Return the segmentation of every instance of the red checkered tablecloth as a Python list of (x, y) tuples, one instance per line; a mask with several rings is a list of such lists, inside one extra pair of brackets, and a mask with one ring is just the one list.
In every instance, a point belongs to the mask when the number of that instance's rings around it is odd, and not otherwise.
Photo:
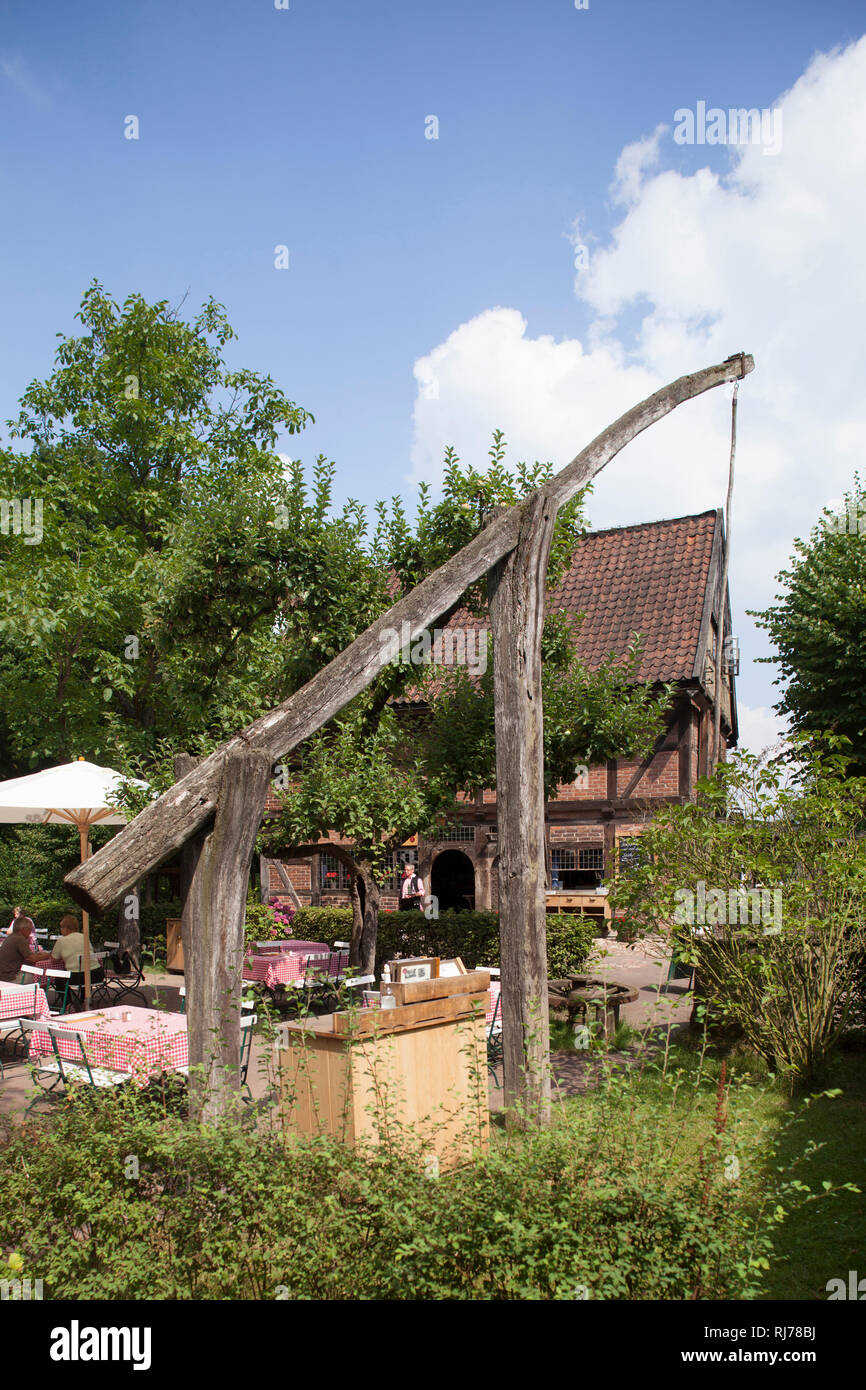
[[(488, 1004), (486, 1014), (486, 1022), (488, 1026), (493, 1020), (496, 1007), (496, 1003), (500, 996), (501, 990), (501, 984), (499, 980), (491, 978)], [(501, 1010), (497, 1021), (498, 1026), (501, 1022)]]
[[(336, 968), (338, 959), (347, 960), (347, 955), (339, 958), (336, 953), (331, 953), (326, 944), (314, 950), (305, 948), (302, 952), (282, 952), (278, 954), (256, 954), (246, 958), (243, 974), (245, 979), (262, 982), (272, 989), (278, 984), (286, 984), (305, 977), (307, 960), (312, 957), (311, 970), (328, 971), (330, 958)], [(318, 956), (324, 956), (320, 961), (314, 958)]]
[[(186, 1017), (178, 1013), (164, 1013), (148, 1009), (123, 1005), (80, 1014), (69, 1014), (55, 1021), (65, 1030), (81, 1034), (89, 1065), (128, 1072), (136, 1085), (145, 1086), (152, 1075), (188, 1066), (188, 1038)], [(52, 1043), (48, 1034), (35, 1031), (31, 1034), (30, 1055), (51, 1053)], [(75, 1041), (59, 1040), (58, 1045), (61, 1056), (81, 1064), (80, 1052)]]
[(48, 1016), (50, 1011), (46, 995), (43, 989), (37, 985), (23, 985), (0, 981), (0, 1019), (22, 1018), (43, 1018)]

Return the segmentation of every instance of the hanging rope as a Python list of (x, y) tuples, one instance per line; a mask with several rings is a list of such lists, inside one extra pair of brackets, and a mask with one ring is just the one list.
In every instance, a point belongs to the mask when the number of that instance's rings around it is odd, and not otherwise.
[(731, 423), (731, 440), (725, 518), (724, 546), (719, 606), (719, 614), (714, 675), (714, 715), (712, 772), (718, 767), (720, 750), (721, 697), (721, 675), (725, 622), (727, 587), (730, 549), (731, 518), (736, 440), (737, 411), (739, 379), (733, 385)]

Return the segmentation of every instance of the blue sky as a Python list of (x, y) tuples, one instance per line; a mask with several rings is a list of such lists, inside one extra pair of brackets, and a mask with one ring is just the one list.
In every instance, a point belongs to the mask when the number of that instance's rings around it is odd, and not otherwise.
[[(862, 4), (847, 0), (682, 5), (665, 0), (592, 0), (584, 12), (569, 0), (330, 3), (291, 0), (287, 11), (263, 0), (144, 4), (0, 5), (0, 123), (6, 196), (2, 221), (1, 419), (9, 418), (28, 380), (49, 373), (57, 332), (70, 332), (83, 290), (95, 276), (120, 300), (131, 291), (196, 307), (210, 294), (225, 304), (238, 335), (233, 362), (269, 371), (318, 421), (290, 450), (309, 461), (320, 451), (337, 460), (342, 490), (364, 499), (409, 489), (445, 440), (467, 459), (483, 458), (482, 438), (510, 422), (510, 391), (491, 397), (454, 369), (452, 399), (419, 411), (415, 362), (443, 347), (463, 324), (508, 325), (482, 317), (500, 306), (523, 316), (525, 341), (588, 344), (600, 335), (620, 350), (621, 408), (633, 403), (636, 366), (658, 386), (663, 354), (637, 350), (646, 306), (670, 320), (656, 265), (645, 286), (617, 242), (626, 221), (637, 230), (666, 185), (649, 185), (627, 206), (612, 201), (611, 186), (620, 154), (696, 103), (767, 108), (798, 82), (816, 54), (848, 48), (866, 29)], [(735, 556), (732, 586), (740, 609), (767, 600), (776, 562), (814, 520), (814, 499), (806, 498), (802, 514), (784, 515), (745, 562), (740, 597)], [(732, 170), (729, 150), (676, 146), (668, 133), (642, 163), (676, 175), (676, 188), (697, 191), (702, 167), (724, 180)], [(722, 503), (724, 481), (714, 462), (696, 506), (672, 485), (637, 513), (600, 498), (597, 524), (636, 521)], [(611, 252), (586, 298), (576, 283), (572, 242), (576, 217), (590, 253)], [(553, 442), (539, 429), (536, 455), (563, 464), (586, 440), (579, 411)], [(679, 306), (679, 374), (712, 362)], [(744, 702), (765, 708), (773, 698), (767, 673), (749, 662), (740, 685)], [(735, 292), (726, 301), (727, 352), (756, 345), (739, 339)], [(718, 454), (727, 406), (719, 402), (702, 417)], [(536, 444), (528, 421), (514, 420), (521, 457)], [(277, 244), (289, 246), (290, 270), (273, 268)], [(124, 117), (139, 117), (140, 139), (124, 139)], [(428, 115), (439, 118), (439, 139), (424, 139)], [(843, 197), (841, 178), (827, 193), (828, 205)], [(800, 167), (818, 163), (804, 145)], [(761, 646), (746, 634), (749, 658)]]

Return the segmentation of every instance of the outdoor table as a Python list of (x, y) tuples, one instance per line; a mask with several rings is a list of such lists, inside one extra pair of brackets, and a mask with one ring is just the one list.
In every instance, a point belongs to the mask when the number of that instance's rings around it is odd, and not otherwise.
[(244, 979), (257, 981), (265, 984), (267, 988), (273, 990), (279, 983), (284, 985), (296, 980), (305, 978), (306, 963), (309, 956), (318, 954), (329, 955), (329, 947), (325, 944), (303, 943), (303, 949), (299, 951), (251, 955), (246, 957), (243, 974)]
[(491, 978), (485, 1021), (488, 1026), (492, 1023), (496, 1009), (496, 1005), (501, 993), (501, 981)]
[[(179, 1013), (164, 1013), (139, 1007), (114, 1006), (79, 1014), (67, 1015), (60, 1021), (64, 1030), (81, 1034), (89, 1064), (129, 1073), (135, 1085), (146, 1086), (152, 1075), (165, 1071), (173, 1071), (189, 1066), (187, 1018)], [(53, 1052), (52, 1041), (48, 1034), (34, 1030), (31, 1035), (30, 1056)], [(80, 1064), (81, 1058), (77, 1043), (60, 1039), (58, 1046), (61, 1056)]]
[(262, 943), (256, 943), (255, 950), (250, 954), (271, 956), (283, 953), (296, 954), (313, 954), (329, 952), (331, 948), (325, 943), (320, 942), (298, 941), (291, 938), (283, 938), (272, 942)]
[(40, 1018), (49, 1017), (50, 1011), (46, 995), (42, 987), (31, 985), (22, 985), (11, 982), (0, 982), (0, 1019), (23, 1018)]

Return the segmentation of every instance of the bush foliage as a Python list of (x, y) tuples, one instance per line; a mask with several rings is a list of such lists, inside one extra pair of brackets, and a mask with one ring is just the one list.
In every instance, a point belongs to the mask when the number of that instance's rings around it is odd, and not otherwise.
[[(438, 956), (443, 959), (460, 957), (467, 967), (499, 965), (499, 921), (497, 912), (475, 911), (443, 911), (437, 918), (427, 919), (423, 912), (380, 912), (375, 972), (380, 972), (384, 962), (397, 956)], [(581, 970), (589, 957), (595, 937), (595, 924), (581, 915), (551, 914), (547, 920), (548, 967), (551, 978)], [(350, 939), (352, 927), (352, 912), (350, 908), (310, 907), (297, 912), (292, 922), (293, 934), (297, 939), (324, 940), (331, 946), (336, 939)]]
[[(51, 1299), (422, 1299), (427, 1300), (730, 1299), (756, 1296), (768, 1261), (770, 1234), (797, 1185), (760, 1177), (769, 1144), (750, 1119), (747, 1096), (679, 1074), (662, 1078), (653, 1095), (615, 1077), (593, 1104), (563, 1105), (549, 1130), (494, 1136), (488, 1152), (437, 1178), (426, 1176), (410, 1132), (375, 1150), (352, 1151), (327, 1138), (294, 1140), (263, 1125), (253, 1131), (230, 1121), (202, 1130), (126, 1091), (66, 1099), (51, 1117), (8, 1126), (0, 1144), (5, 1171), (26, 1173), (28, 1180), (0, 1186), (0, 1258), (21, 1257), (21, 1275), (42, 1278)], [(730, 1181), (731, 1155), (738, 1156), (742, 1178)]]
[[(798, 1081), (821, 1081), (844, 1029), (857, 1019), (866, 945), (866, 850), (862, 834), (866, 779), (849, 777), (846, 756), (800, 739), (794, 742), (799, 762), (798, 781), (790, 783), (790, 770), (779, 760), (766, 763), (744, 752), (719, 767), (714, 779), (699, 781), (696, 801), (660, 811), (642, 834), (643, 862), (619, 873), (611, 901), (623, 915), (620, 935), (636, 937), (668, 930), (681, 960), (697, 968), (696, 990), (712, 1022), (739, 1034), (773, 1068)], [(826, 736), (831, 749), (842, 741)]]

